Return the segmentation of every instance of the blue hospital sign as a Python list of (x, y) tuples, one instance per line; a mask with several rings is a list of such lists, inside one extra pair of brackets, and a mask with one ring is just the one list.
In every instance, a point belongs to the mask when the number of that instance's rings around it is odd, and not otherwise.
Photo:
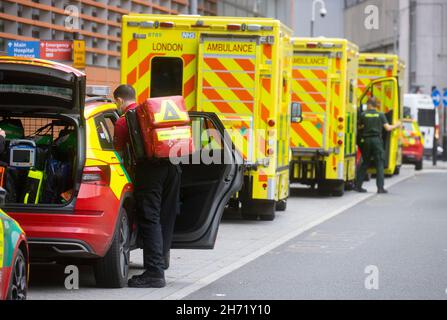
[(18, 41), (12, 40), (14, 41), (8, 41), (7, 46), (7, 55), (10, 56), (16, 57), (39, 58), (40, 56), (40, 42), (38, 41)]

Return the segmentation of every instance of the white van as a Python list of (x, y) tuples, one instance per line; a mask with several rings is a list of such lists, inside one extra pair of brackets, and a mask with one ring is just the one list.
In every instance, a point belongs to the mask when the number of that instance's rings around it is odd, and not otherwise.
[(410, 117), (413, 119), (417, 120), (422, 134), (424, 138), (424, 153), (431, 156), (433, 147), (434, 136), (439, 127), (439, 117), (437, 108), (434, 107), (433, 101), (430, 95), (424, 94), (404, 94), (404, 117)]

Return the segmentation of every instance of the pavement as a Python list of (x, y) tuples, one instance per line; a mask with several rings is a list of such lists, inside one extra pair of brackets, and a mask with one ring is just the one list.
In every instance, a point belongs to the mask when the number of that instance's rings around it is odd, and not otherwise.
[(447, 181), (447, 171), (426, 170), (411, 177), (405, 181), (389, 188), (390, 194), (373, 196), (345, 211), (341, 214), (301, 234), (250, 263), (186, 297), (188, 299), (268, 299), (447, 299), (447, 274), (445, 270), (447, 263), (447, 200), (445, 196)]
[[(235, 217), (222, 221), (214, 250), (171, 250), (171, 268), (166, 272), (167, 286), (162, 289), (136, 289), (132, 288), (112, 289), (106, 289), (96, 288), (92, 270), (88, 267), (80, 267), (80, 289), (67, 290), (64, 285), (66, 275), (64, 272), (65, 266), (51, 265), (33, 265), (31, 269), (29, 299), (139, 299), (181, 299), (186, 297), (190, 298), (192, 294), (206, 287), (224, 277), (239, 271), (244, 266), (274, 252), (280, 246), (344, 212), (349, 209), (370, 199), (377, 199), (375, 181), (373, 180), (364, 185), (370, 193), (362, 194), (354, 192), (347, 192), (344, 197), (338, 198), (327, 197), (323, 198), (317, 196), (311, 189), (292, 188), (287, 211), (278, 213), (274, 222), (258, 221), (245, 221)], [(396, 186), (408, 179), (412, 179), (416, 175), (413, 166), (406, 166), (401, 170), (401, 174), (386, 180), (386, 187)], [(131, 255), (131, 275), (142, 273), (142, 250), (134, 250)], [(214, 299), (219, 298), (219, 292), (213, 292), (217, 295), (209, 295), (205, 293), (204, 297)], [(364, 241), (368, 234), (359, 234), (360, 241)], [(422, 172), (444, 172), (437, 169), (429, 169)], [(296, 268), (295, 263), (287, 268)]]

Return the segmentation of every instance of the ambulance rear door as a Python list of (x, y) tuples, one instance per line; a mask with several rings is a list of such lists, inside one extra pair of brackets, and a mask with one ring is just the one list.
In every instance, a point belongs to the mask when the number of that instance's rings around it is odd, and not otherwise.
[(292, 103), (298, 103), (301, 105), (302, 117), (302, 122), (296, 123), (292, 123), (291, 142), (292, 150), (294, 154), (313, 153), (326, 153), (329, 147), (330, 122), (331, 94), (331, 65), (335, 60), (330, 52), (305, 51), (295, 51), (293, 56), (292, 87)]
[(256, 163), (256, 140), (254, 131), (257, 127), (257, 120), (261, 115), (256, 106), (259, 87), (255, 84), (259, 82), (258, 65), (261, 37), (253, 36), (202, 34), (200, 40), (198, 65), (197, 106), (200, 111), (212, 112), (217, 114), (230, 134), (236, 147), (243, 156), (245, 163)]

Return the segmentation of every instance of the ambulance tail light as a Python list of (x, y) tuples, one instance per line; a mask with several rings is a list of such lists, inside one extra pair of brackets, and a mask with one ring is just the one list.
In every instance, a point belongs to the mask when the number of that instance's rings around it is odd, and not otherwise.
[(318, 47), (318, 43), (314, 42), (310, 42), (306, 44), (306, 47), (311, 49), (316, 48)]
[(266, 152), (268, 156), (272, 156), (274, 154), (274, 150), (272, 148), (268, 148)]
[(108, 186), (110, 183), (110, 167), (106, 165), (105, 166), (101, 166), (87, 167), (84, 168), (82, 176), (82, 183), (89, 184), (99, 185), (104, 186)]
[(269, 119), (268, 124), (270, 127), (274, 127), (276, 123), (274, 120), (270, 120)]
[(365, 61), (368, 62), (373, 62), (376, 60), (373, 58), (366, 58)]
[(342, 140), (338, 140), (337, 143), (340, 147), (341, 146), (343, 145), (343, 141)]
[(233, 31), (237, 31), (241, 30), (241, 25), (239, 24), (228, 24), (227, 26), (227, 30)]
[(175, 26), (174, 22), (160, 22), (159, 25), (160, 28), (173, 28)]

